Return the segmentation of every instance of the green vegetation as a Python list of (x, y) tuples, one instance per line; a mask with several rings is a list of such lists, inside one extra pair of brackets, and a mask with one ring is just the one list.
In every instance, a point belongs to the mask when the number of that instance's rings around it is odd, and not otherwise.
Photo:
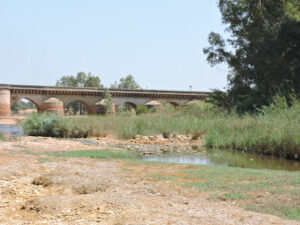
[(24, 128), (24, 133), (31, 136), (38, 136), (59, 137), (63, 137), (78, 138), (87, 137), (91, 134), (90, 130), (86, 127), (76, 127), (76, 124), (68, 123), (70, 121), (66, 121), (62, 118), (54, 114), (33, 114), (32, 116), (28, 118), (20, 124)]
[(62, 119), (53, 114), (33, 114), (32, 116), (27, 119), (21, 124), (23, 127), (25, 133), (32, 136), (45, 136), (58, 137), (62, 137), (63, 132), (60, 128), (61, 120)]
[(138, 114), (147, 113), (149, 111), (147, 107), (148, 106), (142, 105), (141, 106), (137, 106), (136, 109), (136, 113)]
[(118, 84), (115, 80), (115, 83), (110, 86), (111, 88), (128, 89), (141, 89), (140, 85), (135, 81), (134, 77), (130, 74), (128, 75), (124, 78), (120, 78), (120, 80)]
[(171, 133), (184, 134), (191, 134), (195, 137), (204, 137), (206, 142), (207, 147), (218, 148), (229, 148), (254, 153), (264, 154), (293, 159), (299, 159), (300, 153), (300, 102), (295, 102), (290, 108), (284, 98), (277, 97), (269, 107), (264, 107), (261, 112), (255, 115), (248, 114), (241, 116), (236, 113), (229, 114), (220, 110), (207, 103), (193, 104), (183, 108), (175, 108), (169, 104), (162, 110), (157, 110), (153, 113), (141, 114), (137, 116), (132, 114), (127, 113), (121, 114), (116, 117), (106, 116), (89, 116), (77, 118), (60, 117), (53, 115), (40, 115), (36, 114), (24, 121), (23, 125), (25, 134), (39, 136), (68, 137), (81, 137), (114, 135), (123, 138), (131, 138), (137, 135), (150, 135), (163, 134), (165, 138), (169, 137)]
[[(193, 188), (206, 195), (207, 199), (213, 201), (234, 201), (240, 206), (248, 210), (275, 215), (285, 218), (292, 219), (300, 221), (300, 172), (281, 171), (260, 169), (248, 169), (224, 167), (204, 166), (195, 166), (187, 165), (184, 169), (168, 165), (169, 171), (160, 163), (158, 171), (163, 171), (164, 174), (156, 173), (149, 176), (159, 180), (167, 180), (175, 182), (185, 186), (189, 188)], [(152, 167), (151, 171), (155, 170), (155, 165), (151, 165)]]
[[(80, 150), (76, 151), (58, 152), (46, 152), (42, 154), (51, 157), (84, 157), (91, 158), (110, 159), (136, 159), (138, 155), (137, 154), (137, 153), (133, 151), (117, 150), (104, 149), (102, 150)], [(41, 153), (36, 153), (28, 151), (25, 152), (28, 154), (37, 155)]]
[(1, 133), (0, 134), (0, 141), (4, 141), (5, 139)]
[(17, 100), (19, 101), (16, 101), (14, 105), (11, 108), (11, 109), (13, 113), (17, 113), (21, 110), (32, 109), (36, 109), (36, 107), (33, 103), (29, 101), (30, 102), (25, 102), (21, 100)]
[(228, 81), (229, 87), (226, 92), (216, 90), (210, 97), (210, 101), (230, 111), (235, 108), (240, 114), (249, 111), (254, 111), (258, 107), (271, 104), (273, 95), (280, 93), (288, 99), (290, 94), (294, 91), (300, 98), (300, 37), (300, 9), (299, 0), (262, 0), (258, 1), (248, 0), (219, 0), (218, 3), (222, 17), (222, 21), (226, 28), (228, 38), (226, 40), (216, 33), (210, 33), (208, 40), (210, 46), (204, 49), (204, 52), (207, 56), (207, 61), (213, 66), (220, 63), (226, 63), (229, 68)]

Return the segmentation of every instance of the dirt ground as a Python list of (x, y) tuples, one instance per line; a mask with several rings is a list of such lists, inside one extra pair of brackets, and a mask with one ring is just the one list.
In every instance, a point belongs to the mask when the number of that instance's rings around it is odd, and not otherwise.
[[(82, 158), (58, 158), (54, 161), (42, 163), (40, 159), (45, 157), (42, 152), (57, 151), (62, 151), (105, 148), (110, 144), (128, 144), (139, 141), (135, 140), (123, 141), (106, 138), (90, 140), (98, 143), (94, 146), (87, 142), (36, 137), (22, 137), (0, 143), (0, 224), (109, 224), (113, 225), (134, 224), (213, 224), (300, 224), (295, 221), (285, 220), (279, 217), (246, 211), (229, 202), (215, 202), (209, 201), (198, 191), (177, 185), (167, 180), (158, 180), (148, 175), (148, 168), (142, 164), (131, 164), (127, 161), (115, 160), (105, 160)], [(153, 170), (173, 170), (167, 166), (162, 168), (156, 167)], [(24, 150), (32, 151), (38, 153), (37, 155), (27, 154)], [(158, 137), (153, 142), (161, 142)], [(184, 165), (174, 165), (179, 167)]]

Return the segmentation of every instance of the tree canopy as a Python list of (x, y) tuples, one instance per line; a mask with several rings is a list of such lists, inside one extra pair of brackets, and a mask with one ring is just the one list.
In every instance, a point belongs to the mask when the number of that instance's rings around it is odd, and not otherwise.
[(140, 85), (138, 85), (134, 78), (130, 73), (128, 76), (121, 78), (120, 79), (119, 83), (115, 82), (115, 83), (111, 85), (111, 88), (129, 89), (141, 89)]
[(208, 40), (210, 46), (202, 50), (207, 56), (207, 61), (213, 66), (220, 63), (225, 63), (229, 66), (228, 83), (228, 91), (225, 93), (218, 90), (210, 97), (220, 105), (225, 104), (229, 108), (235, 108), (239, 111), (249, 111), (261, 106), (270, 104), (272, 97), (278, 93), (288, 98), (291, 92), (295, 92), (299, 97), (300, 93), (300, 1), (298, 0), (219, 0), (219, 8), (222, 15), (222, 21), (227, 26), (226, 30), (231, 36), (226, 40), (220, 35), (214, 32), (210, 33)]
[(83, 72), (78, 72), (76, 76), (72, 75), (67, 76), (63, 76), (61, 79), (57, 81), (56, 86), (69, 87), (92, 87), (101, 88), (105, 87), (101, 84), (101, 81), (99, 77), (98, 76), (94, 76), (90, 73), (87, 74)]

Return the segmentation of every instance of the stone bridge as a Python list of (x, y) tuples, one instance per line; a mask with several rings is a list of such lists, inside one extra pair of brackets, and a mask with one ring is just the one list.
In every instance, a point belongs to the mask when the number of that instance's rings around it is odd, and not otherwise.
[[(0, 84), (0, 118), (9, 118), (11, 115), (11, 108), (15, 102), (23, 98), (32, 102), (36, 107), (39, 113), (47, 111), (59, 114), (64, 114), (65, 109), (68, 104), (74, 101), (77, 101), (83, 104), (89, 114), (97, 114), (97, 106), (101, 105), (101, 100), (103, 99), (104, 89), (94, 88), (72, 88), (66, 87), (44, 86), (20, 85), (16, 85)], [(113, 107), (115, 111), (121, 104), (128, 104), (135, 108), (140, 105), (144, 105), (151, 104), (151, 102), (156, 102), (156, 104), (164, 105), (167, 103), (173, 104), (175, 106), (183, 106), (193, 101), (204, 100), (209, 93), (207, 92), (179, 91), (153, 90), (140, 90), (118, 89), (107, 89), (111, 95), (114, 105)]]

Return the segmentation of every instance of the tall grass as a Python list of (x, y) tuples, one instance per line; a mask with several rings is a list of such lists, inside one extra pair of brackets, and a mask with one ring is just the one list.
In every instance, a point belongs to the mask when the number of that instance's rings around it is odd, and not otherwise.
[[(261, 112), (255, 115), (245, 115), (241, 116), (235, 113), (228, 114), (206, 103), (194, 104), (183, 108), (168, 106), (163, 109), (156, 109), (151, 112), (136, 116), (131, 113), (122, 113), (115, 117), (109, 116), (96, 116), (74, 117), (70, 118), (66, 117), (61, 118), (53, 115), (35, 115), (24, 122), (24, 129), (26, 134), (35, 135), (65, 137), (77, 137), (100, 136), (113, 135), (123, 138), (131, 138), (137, 135), (150, 135), (175, 133), (180, 134), (191, 134), (195, 136), (204, 136), (207, 147), (222, 148), (227, 148), (262, 154), (279, 156), (284, 158), (299, 159), (300, 155), (300, 102), (295, 102), (290, 108), (282, 101), (277, 102), (268, 107), (261, 109)], [(50, 123), (49, 127), (44, 124)]]

